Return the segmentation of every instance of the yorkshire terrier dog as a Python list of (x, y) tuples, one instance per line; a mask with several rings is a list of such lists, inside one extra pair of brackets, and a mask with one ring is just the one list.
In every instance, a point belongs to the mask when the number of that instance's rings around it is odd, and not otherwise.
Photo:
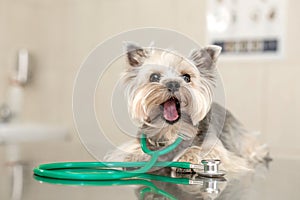
[[(250, 170), (256, 163), (264, 161), (268, 156), (268, 151), (266, 145), (260, 144), (253, 133), (246, 131), (239, 121), (227, 110), (219, 104), (213, 102), (213, 91), (216, 85), (216, 64), (222, 47), (212, 45), (199, 49), (193, 50), (188, 57), (183, 56), (170, 50), (161, 49), (150, 47), (145, 48), (133, 43), (127, 43), (126, 48), (126, 58), (128, 66), (123, 74), (122, 78), (125, 94), (127, 98), (129, 112), (133, 120), (138, 124), (139, 128), (138, 134), (141, 135), (142, 133), (146, 135), (148, 148), (155, 150), (161, 149), (173, 143), (177, 137), (183, 137), (184, 141), (175, 149), (171, 152), (159, 158), (162, 161), (177, 161), (190, 162), (194, 164), (200, 164), (202, 159), (220, 159), (222, 163), (221, 168), (230, 172), (237, 172), (241, 170)], [(141, 150), (138, 138), (119, 147), (120, 151), (116, 151), (112, 152), (106, 156), (105, 160), (113, 161), (147, 161), (150, 157)], [(187, 172), (180, 169), (176, 169), (177, 172)]]

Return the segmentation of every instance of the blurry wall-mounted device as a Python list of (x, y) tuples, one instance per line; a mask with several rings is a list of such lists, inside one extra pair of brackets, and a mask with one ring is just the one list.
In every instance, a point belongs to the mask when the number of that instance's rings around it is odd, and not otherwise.
[(18, 52), (17, 58), (17, 62), (12, 71), (12, 82), (15, 84), (21, 85), (25, 85), (29, 80), (29, 72), (30, 74), (29, 65), (29, 53), (27, 49), (20, 49)]
[(207, 0), (207, 43), (222, 46), (222, 58), (226, 59), (230, 58), (234, 60), (241, 58), (250, 60), (258, 60), (255, 58), (268, 59), (282, 59), (284, 55), (284, 47), (286, 16), (286, 0), (254, 0), (250, 1), (238, 0)]

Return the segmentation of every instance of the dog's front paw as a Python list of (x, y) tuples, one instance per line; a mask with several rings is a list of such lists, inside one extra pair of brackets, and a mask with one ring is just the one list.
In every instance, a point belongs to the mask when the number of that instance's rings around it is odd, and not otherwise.
[[(201, 160), (200, 155), (200, 151), (201, 151), (199, 147), (192, 147), (188, 149), (181, 155), (176, 159), (175, 160), (175, 161), (180, 162), (188, 162), (192, 164), (200, 164)], [(193, 174), (196, 172), (192, 169), (174, 168), (173, 169), (176, 173), (187, 174)]]
[(177, 160), (179, 162), (189, 162), (193, 164), (199, 164), (201, 161), (200, 155), (201, 151), (200, 147), (191, 147), (185, 151)]

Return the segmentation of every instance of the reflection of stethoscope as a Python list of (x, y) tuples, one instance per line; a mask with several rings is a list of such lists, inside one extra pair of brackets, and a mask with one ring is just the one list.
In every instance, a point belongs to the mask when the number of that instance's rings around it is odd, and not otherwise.
[[(187, 162), (157, 162), (159, 156), (166, 154), (173, 150), (182, 142), (182, 138), (178, 137), (174, 143), (163, 149), (155, 151), (151, 151), (147, 146), (146, 142), (146, 138), (144, 134), (142, 134), (141, 141), (141, 147), (143, 151), (147, 154), (151, 156), (150, 161), (146, 162), (69, 162), (55, 163), (43, 164), (39, 166), (33, 170), (34, 174), (41, 177), (65, 180), (73, 180), (82, 181), (91, 180), (95, 181), (108, 180), (118, 180), (126, 178), (139, 178), (143, 174), (149, 171), (153, 167), (171, 167), (189, 169), (199, 169), (203, 168), (202, 165), (194, 164)], [(219, 160), (205, 160), (201, 162), (204, 166), (204, 171), (199, 173), (200, 175), (208, 177), (220, 177), (225, 175), (224, 171), (219, 171), (218, 168)], [(139, 168), (139, 169), (131, 171), (118, 170), (114, 168)], [(188, 178), (186, 184), (193, 184)]]
[(218, 194), (221, 190), (219, 185), (226, 184), (226, 178), (208, 178), (202, 177), (199, 178), (195, 177), (191, 179), (187, 178), (174, 178), (170, 177), (144, 173), (145, 174), (139, 174), (138, 178), (130, 179), (97, 181), (98, 180), (87, 180), (83, 181), (79, 180), (57, 179), (43, 177), (35, 175), (35, 180), (45, 183), (65, 185), (90, 186), (116, 186), (137, 185), (144, 186), (139, 192), (140, 199), (144, 199), (145, 195), (148, 193), (154, 193), (165, 197), (171, 200), (176, 200), (176, 197), (155, 185), (151, 180), (159, 181), (162, 182), (166, 182), (179, 185), (196, 185), (200, 186), (200, 191), (204, 193), (211, 194)]
[(87, 186), (120, 186), (133, 185), (137, 185), (146, 186), (139, 192), (140, 198), (138, 199), (143, 199), (147, 192), (148, 193), (155, 193), (160, 195), (166, 197), (171, 200), (176, 200), (177, 198), (165, 191), (161, 189), (156, 186), (150, 181), (148, 180), (157, 180), (165, 182), (169, 182), (179, 184), (189, 184), (189, 179), (185, 178), (173, 178), (164, 176), (160, 176), (151, 174), (140, 174), (139, 178), (137, 179), (112, 180), (100, 181), (95, 180), (93, 181), (81, 181), (75, 180), (57, 179), (47, 178), (38, 176), (34, 176), (35, 179), (39, 181), (48, 183), (53, 184), (72, 185)]

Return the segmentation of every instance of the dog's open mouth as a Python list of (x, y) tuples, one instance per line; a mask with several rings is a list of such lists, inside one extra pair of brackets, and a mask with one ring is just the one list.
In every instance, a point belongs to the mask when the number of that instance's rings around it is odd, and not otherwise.
[(169, 123), (172, 124), (178, 121), (180, 117), (180, 104), (177, 98), (173, 97), (171, 98), (162, 104), (161, 105), (162, 110), (163, 114), (163, 118)]

